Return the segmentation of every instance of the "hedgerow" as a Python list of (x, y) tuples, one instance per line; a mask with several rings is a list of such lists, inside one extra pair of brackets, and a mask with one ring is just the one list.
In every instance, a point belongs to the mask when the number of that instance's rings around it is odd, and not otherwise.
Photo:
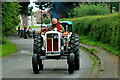
[(76, 31), (79, 35), (88, 36), (94, 41), (98, 41), (104, 43), (109, 44), (113, 46), (117, 49), (120, 49), (120, 22), (119, 24), (120, 19), (120, 15), (117, 14), (119, 13), (115, 13), (107, 15), (89, 16), (81, 17), (77, 18), (65, 19), (60, 19), (63, 20), (68, 20), (73, 22), (74, 30), (75, 33)]

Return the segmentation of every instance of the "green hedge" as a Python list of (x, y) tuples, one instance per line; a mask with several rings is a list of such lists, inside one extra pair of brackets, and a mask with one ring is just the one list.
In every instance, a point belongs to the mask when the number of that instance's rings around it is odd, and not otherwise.
[(90, 16), (82, 17), (78, 18), (66, 19), (60, 19), (63, 20), (68, 20), (73, 22), (74, 30), (76, 32), (80, 35), (89, 36), (92, 40), (97, 41), (104, 43), (109, 44), (113, 46), (117, 49), (120, 49), (120, 22), (119, 24), (120, 18), (120, 14), (118, 17), (118, 13), (112, 13), (114, 14), (106, 15)]
[(98, 5), (92, 4), (87, 5), (89, 4), (84, 4), (82, 5), (81, 5), (77, 7), (76, 7), (73, 9), (71, 14), (68, 15), (73, 15), (73, 17), (80, 17), (90, 15), (102, 15), (109, 14), (110, 11), (109, 10), (107, 6), (104, 6), (104, 4), (96, 4)]

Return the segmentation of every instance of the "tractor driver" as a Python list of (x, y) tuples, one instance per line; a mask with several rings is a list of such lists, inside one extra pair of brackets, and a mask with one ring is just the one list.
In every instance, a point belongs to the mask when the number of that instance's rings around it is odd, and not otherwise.
[[(57, 27), (56, 25), (57, 23), (57, 19), (55, 18), (52, 19), (52, 25), (47, 29), (51, 31), (51, 30), (55, 30), (53, 29)], [(64, 32), (65, 31), (62, 25), (60, 25), (60, 32)], [(45, 32), (46, 32), (46, 31), (45, 30)]]

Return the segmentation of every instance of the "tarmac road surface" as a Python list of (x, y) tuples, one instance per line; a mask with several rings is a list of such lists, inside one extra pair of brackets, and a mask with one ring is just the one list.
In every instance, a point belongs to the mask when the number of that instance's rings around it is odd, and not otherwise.
[[(9, 34), (8, 39), (17, 46), (17, 50), (14, 54), (8, 55), (10, 56), (4, 57), (2, 59), (2, 78), (96, 78), (99, 73), (97, 75), (97, 67), (95, 71), (96, 73), (94, 74), (90, 73), (90, 69), (92, 66), (92, 61), (89, 56), (90, 56), (90, 55), (81, 50), (80, 50), (79, 54), (80, 52), (80, 70), (75, 71), (73, 74), (69, 74), (67, 68), (68, 67), (67, 62), (66, 60), (44, 60), (44, 70), (40, 71), (40, 73), (38, 74), (34, 74), (32, 70), (32, 62), (33, 46), (33, 39), (26, 39), (20, 38), (16, 35), (18, 34), (12, 34), (14, 35), (10, 35)], [(112, 76), (110, 77), (108, 78), (117, 78)], [(105, 76), (104, 77), (105, 79)]]

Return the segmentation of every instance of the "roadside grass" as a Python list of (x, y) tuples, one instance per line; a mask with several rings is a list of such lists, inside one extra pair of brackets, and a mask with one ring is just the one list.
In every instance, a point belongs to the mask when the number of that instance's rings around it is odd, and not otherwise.
[(120, 50), (117, 49), (109, 44), (101, 43), (102, 42), (93, 41), (90, 37), (86, 36), (79, 36), (79, 38), (80, 42), (86, 44), (94, 46), (96, 46), (100, 47), (109, 52), (113, 54), (115, 54), (115, 55), (120, 57)]
[(90, 73), (94, 72), (93, 71), (93, 70), (97, 64), (98, 60), (93, 56), (90, 56), (90, 57), (92, 61), (92, 67), (90, 69)]
[(2, 36), (2, 38), (4, 41), (4, 43), (2, 44), (0, 44), (0, 46), (2, 49), (2, 51), (0, 51), (0, 57), (7, 56), (10, 54), (14, 53), (16, 50), (16, 46), (9, 41), (7, 39), (5, 36)]
[(0, 45), (0, 58), (2, 55), (2, 45)]
[(92, 48), (89, 50), (89, 51), (84, 48), (85, 47), (80, 46), (80, 50), (81, 49), (87, 53), (91, 55), (89, 56), (92, 61), (92, 65), (90, 69), (90, 73), (92, 73), (94, 68), (96, 67), (99, 62), (99, 60), (97, 60), (97, 58), (90, 53), (93, 52), (97, 52), (96, 49)]

